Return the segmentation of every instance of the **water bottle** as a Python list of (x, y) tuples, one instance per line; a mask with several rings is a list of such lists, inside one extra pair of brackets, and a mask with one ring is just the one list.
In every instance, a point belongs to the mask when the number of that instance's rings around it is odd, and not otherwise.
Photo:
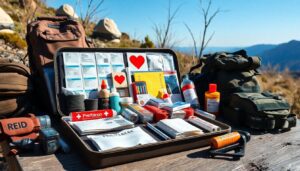
[(117, 93), (116, 88), (111, 88), (111, 92), (110, 94), (109, 101), (111, 109), (115, 110), (118, 114), (119, 113), (121, 112), (120, 100), (120, 96), (118, 92)]
[(182, 90), (185, 101), (185, 102), (190, 103), (193, 108), (199, 108), (200, 106), (197, 95), (195, 89), (194, 83), (189, 79), (188, 75), (184, 75), (183, 78), (183, 80), (181, 84), (181, 90)]

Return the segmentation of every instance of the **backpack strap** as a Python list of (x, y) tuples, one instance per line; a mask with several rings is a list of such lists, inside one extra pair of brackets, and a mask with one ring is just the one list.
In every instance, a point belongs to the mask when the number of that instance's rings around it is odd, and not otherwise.
[(190, 68), (189, 74), (190, 73), (196, 69), (201, 67), (203, 63), (201, 62), (203, 61), (199, 60), (199, 63)]
[(252, 116), (248, 114), (246, 116), (245, 124), (254, 129), (259, 129), (270, 130), (275, 128), (275, 124), (276, 124), (275, 118), (271, 116), (263, 117)]
[(70, 19), (66, 16), (39, 16), (41, 17), (37, 17), (36, 20), (44, 20), (57, 21), (61, 21), (72, 20)]

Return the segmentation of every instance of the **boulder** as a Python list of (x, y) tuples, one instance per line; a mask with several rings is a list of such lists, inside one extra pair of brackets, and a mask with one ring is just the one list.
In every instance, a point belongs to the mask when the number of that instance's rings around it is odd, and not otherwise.
[(103, 18), (105, 19), (100, 20), (97, 25), (96, 25), (94, 29), (93, 36), (94, 37), (104, 40), (115, 42), (120, 42), (120, 39), (122, 34), (119, 30), (117, 26), (113, 20), (108, 18)]
[(27, 8), (26, 6), (26, 8), (34, 11), (37, 7), (37, 5), (35, 1), (33, 0), (25, 0)]
[(75, 12), (72, 6), (68, 4), (64, 4), (60, 6), (56, 11), (56, 15), (59, 16), (68, 16), (66, 17), (77, 19), (78, 17), (78, 16)]
[(12, 30), (14, 27), (14, 22), (10, 16), (0, 7), (0, 30), (4, 29), (8, 29)]
[(0, 34), (14, 34), (15, 32), (13, 30), (9, 29), (0, 29)]

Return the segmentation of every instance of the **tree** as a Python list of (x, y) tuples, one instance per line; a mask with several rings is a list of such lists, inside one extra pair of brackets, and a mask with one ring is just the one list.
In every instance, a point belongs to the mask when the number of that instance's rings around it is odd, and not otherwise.
[(103, 11), (101, 8), (104, 2), (104, 0), (88, 0), (83, 2), (87, 2), (87, 9), (85, 15), (83, 15), (82, 10), (82, 2), (81, 0), (77, 0), (76, 2), (76, 6), (79, 5), (80, 9), (80, 14), (81, 22), (84, 28), (86, 29), (89, 23), (94, 19), (96, 15)]
[(211, 13), (211, 10), (212, 0), (209, 0), (208, 4), (205, 9), (205, 7), (203, 7), (202, 0), (199, 0), (202, 12), (203, 20), (203, 29), (201, 38), (200, 39), (200, 43), (199, 52), (198, 54), (197, 47), (197, 43), (193, 33), (188, 25), (186, 23), (185, 25), (191, 36), (193, 41), (194, 46), (194, 50), (195, 56), (198, 56), (198, 58), (202, 57), (203, 53), (203, 52), (213, 37), (214, 35), (214, 33), (213, 32), (207, 40), (207, 32), (210, 25), (213, 20), (221, 11), (219, 8)]
[(181, 7), (181, 5), (177, 7), (173, 12), (171, 6), (171, 1), (169, 0), (168, 5), (167, 11), (168, 11), (167, 17), (166, 24), (162, 25), (154, 24), (154, 30), (158, 47), (161, 48), (165, 48), (167, 47), (172, 48), (175, 44), (174, 37), (172, 31), (172, 26), (177, 14)]

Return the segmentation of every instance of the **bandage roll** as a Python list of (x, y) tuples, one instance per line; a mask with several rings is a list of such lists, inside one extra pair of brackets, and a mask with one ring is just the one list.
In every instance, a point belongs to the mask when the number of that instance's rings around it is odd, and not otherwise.
[(216, 132), (221, 130), (220, 127), (213, 124), (202, 119), (195, 116), (192, 116), (188, 118), (188, 121), (199, 127), (204, 129), (210, 132)]
[(74, 112), (83, 111), (85, 110), (84, 101), (84, 95), (70, 95), (66, 96), (66, 104), (67, 112), (69, 113)]

